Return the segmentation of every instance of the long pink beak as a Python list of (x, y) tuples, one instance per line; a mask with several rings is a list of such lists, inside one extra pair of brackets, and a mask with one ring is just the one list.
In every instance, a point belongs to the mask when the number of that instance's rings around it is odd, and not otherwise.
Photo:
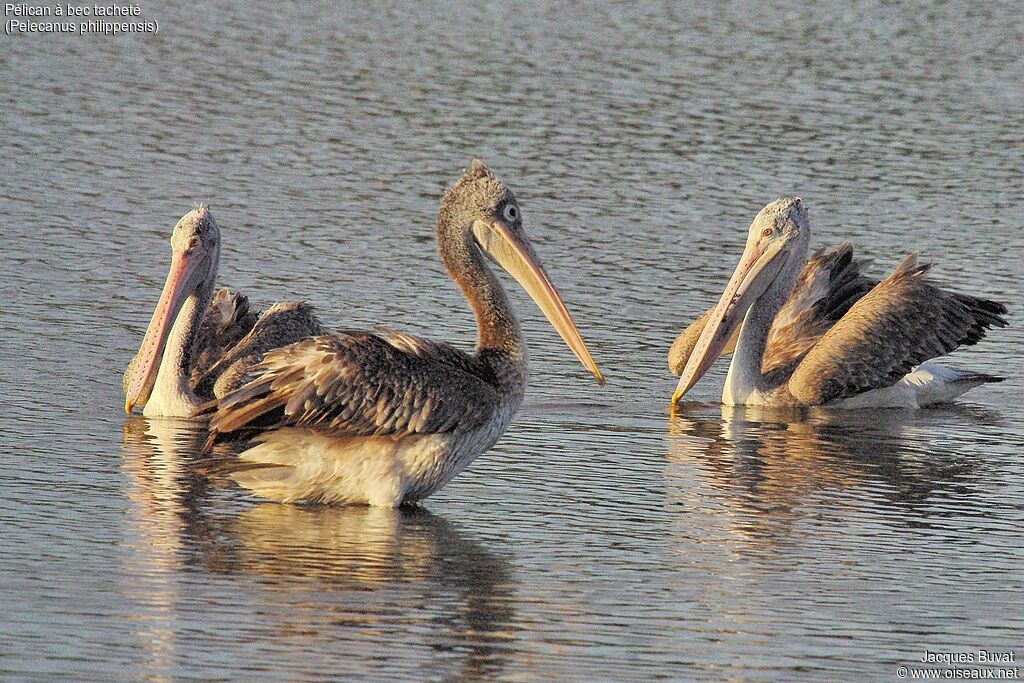
[(682, 372), (672, 399), (673, 404), (677, 403), (700, 379), (724, 350), (752, 304), (761, 295), (776, 276), (787, 259), (780, 246), (771, 245), (763, 249), (759, 243), (748, 244), (735, 271), (718, 303), (712, 311), (704, 328)]
[(193, 273), (202, 259), (189, 254), (173, 254), (171, 267), (160, 298), (147, 329), (139, 350), (132, 362), (126, 381), (125, 390), (126, 395), (125, 412), (130, 414), (134, 406), (144, 407), (151, 393), (156, 380), (168, 337), (174, 322), (185, 300), (190, 293), (188, 286)]

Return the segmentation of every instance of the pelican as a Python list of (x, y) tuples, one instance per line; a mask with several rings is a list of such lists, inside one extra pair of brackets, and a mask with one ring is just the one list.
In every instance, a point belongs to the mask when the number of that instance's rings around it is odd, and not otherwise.
[(670, 367), (681, 375), (673, 399), (673, 405), (701, 378), (719, 355), (733, 351), (722, 399), (728, 405), (875, 407), (917, 407), (948, 402), (974, 387), (1004, 378), (936, 364), (930, 360), (981, 340), (989, 328), (1006, 326), (1006, 307), (996, 302), (941, 289), (926, 279), (931, 264), (918, 264), (916, 254), (909, 254), (890, 276), (876, 283), (864, 278), (848, 244), (829, 254), (819, 252), (808, 262), (810, 225), (806, 209), (799, 198), (781, 198), (762, 209), (751, 224), (744, 253), (719, 302), (680, 336), (670, 353)]
[(316, 337), (271, 352), (252, 370), (253, 380), (206, 407), (211, 414), (209, 448), (218, 442), (258, 437), (236, 460), (215, 461), (207, 471), (230, 475), (239, 484), (268, 499), (393, 507), (421, 500), (436, 491), (497, 442), (521, 404), (528, 381), (527, 348), (505, 292), (484, 257), (489, 257), (521, 284), (584, 367), (603, 385), (603, 378), (560, 297), (538, 259), (523, 228), (521, 210), (512, 192), (478, 159), (444, 195), (437, 220), (436, 235), (440, 259), (472, 308), (477, 324), (476, 353), (468, 354), (451, 345), (392, 331), (347, 331)]
[[(797, 361), (865, 294), (877, 285), (877, 281), (864, 276), (862, 271), (871, 264), (870, 260), (853, 258), (853, 246), (847, 242), (829, 250), (821, 247), (807, 260), (785, 304), (773, 320), (767, 340), (762, 367), (766, 373)], [(668, 354), (668, 367), (677, 376), (681, 375), (692, 352), (713, 311), (713, 307), (703, 313), (677, 337)], [(720, 355), (731, 355), (735, 348), (740, 326), (736, 326)]]
[(326, 331), (308, 304), (293, 302), (277, 303), (261, 315), (251, 310), (247, 297), (226, 289), (214, 290), (220, 255), (220, 230), (208, 206), (199, 205), (180, 219), (174, 228), (171, 239), (172, 255), (171, 267), (160, 298), (138, 351), (124, 373), (125, 411), (131, 414), (133, 407), (141, 406), (145, 416), (189, 418), (206, 401), (244, 383), (249, 369), (267, 351)]

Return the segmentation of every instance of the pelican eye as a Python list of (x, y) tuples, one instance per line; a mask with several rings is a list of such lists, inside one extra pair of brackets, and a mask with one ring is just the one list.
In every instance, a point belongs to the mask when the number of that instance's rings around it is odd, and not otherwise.
[(508, 204), (503, 208), (502, 214), (505, 219), (510, 222), (514, 222), (518, 219), (520, 215), (518, 207), (512, 204)]
[(774, 234), (774, 230), (771, 228), (766, 228), (762, 230), (761, 237), (766, 238), (771, 236)]
[(194, 236), (189, 239), (187, 245), (187, 250), (192, 251), (196, 249), (200, 246), (200, 240), (198, 236)]

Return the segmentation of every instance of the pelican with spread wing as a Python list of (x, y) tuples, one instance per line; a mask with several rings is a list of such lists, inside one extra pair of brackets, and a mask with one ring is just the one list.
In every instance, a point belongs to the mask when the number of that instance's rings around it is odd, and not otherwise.
[(209, 470), (230, 474), (239, 484), (266, 498), (284, 502), (349, 503), (394, 506), (423, 499), (438, 490), (499, 439), (521, 404), (528, 379), (526, 344), (505, 292), (484, 257), (489, 257), (522, 285), (582, 364), (603, 385), (603, 379), (558, 294), (541, 265), (523, 228), (519, 205), (511, 191), (480, 161), (476, 161), (444, 195), (437, 223), (437, 243), (442, 262), (474, 311), (478, 328), (476, 352), (470, 355), (451, 345), (396, 332), (348, 331), (314, 337), (268, 353), (252, 373), (254, 380), (210, 404), (210, 447), (223, 440), (247, 439), (252, 445), (236, 458), (216, 463)]
[(680, 335), (669, 354), (669, 367), (680, 376), (672, 404), (689, 391), (721, 354), (733, 352), (722, 399), (726, 405), (827, 405), (841, 407), (916, 407), (947, 402), (980, 384), (1001, 381), (1001, 377), (939, 365), (931, 360), (981, 340), (990, 328), (1006, 326), (1006, 307), (997, 302), (940, 289), (926, 278), (930, 264), (918, 264), (915, 253), (906, 257), (890, 276), (876, 283), (862, 275), (847, 243), (832, 252), (818, 251), (809, 260), (810, 225), (806, 209), (799, 198), (782, 198), (763, 208), (751, 225), (744, 254), (719, 302)]

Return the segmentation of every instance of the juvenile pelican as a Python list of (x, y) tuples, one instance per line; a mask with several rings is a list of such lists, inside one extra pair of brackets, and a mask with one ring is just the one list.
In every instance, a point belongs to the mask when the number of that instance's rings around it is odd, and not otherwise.
[[(931, 265), (917, 265), (916, 254), (908, 255), (889, 277), (875, 284), (864, 278), (847, 256), (833, 261), (843, 267), (826, 267), (829, 257), (819, 252), (807, 266), (810, 226), (806, 210), (799, 198), (785, 198), (765, 206), (752, 223), (743, 257), (718, 304), (679, 337), (669, 362), (682, 373), (672, 400), (674, 404), (701, 378), (717, 357), (735, 345), (722, 400), (727, 405), (831, 405), (841, 407), (915, 407), (946, 402), (983, 383), (1001, 381), (1000, 377), (925, 362), (981, 340), (991, 326), (1005, 326), (1006, 308), (1000, 303), (939, 289), (924, 278)], [(846, 244), (833, 254), (852, 251)]]
[(256, 379), (212, 404), (210, 447), (217, 441), (258, 435), (257, 442), (234, 461), (212, 465), (211, 470), (229, 473), (240, 484), (264, 497), (283, 502), (358, 503), (392, 507), (422, 499), (439, 489), (495, 443), (509, 425), (522, 400), (528, 380), (526, 345), (504, 290), (483, 256), (488, 256), (522, 285), (583, 365), (603, 384), (603, 379), (560, 298), (536, 256), (523, 228), (520, 208), (512, 192), (478, 159), (444, 195), (438, 217), (436, 234), (440, 258), (472, 308), (478, 329), (475, 355), (446, 344), (395, 332), (350, 331), (309, 339), (267, 354), (252, 372)]
[(248, 298), (224, 289), (213, 292), (220, 254), (220, 231), (208, 207), (200, 205), (188, 213), (176, 225), (171, 237), (172, 263), (163, 290), (138, 352), (130, 362), (124, 376), (125, 410), (129, 414), (135, 406), (141, 406), (145, 416), (190, 417), (202, 403), (244, 383), (247, 370), (267, 351), (326, 331), (307, 303), (277, 303), (260, 316), (250, 310)]

